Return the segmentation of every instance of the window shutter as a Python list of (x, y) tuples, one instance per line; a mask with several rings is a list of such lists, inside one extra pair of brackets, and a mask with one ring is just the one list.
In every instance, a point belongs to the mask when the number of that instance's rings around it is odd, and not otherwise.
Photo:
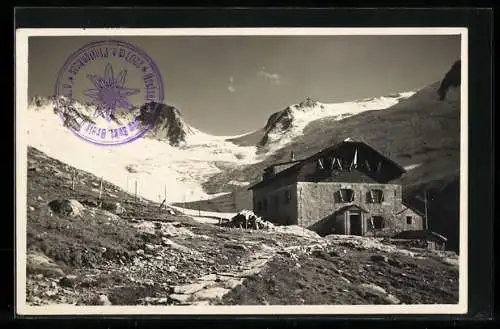
[(318, 158), (318, 164), (321, 169), (324, 169), (323, 163), (321, 158)]
[(371, 168), (367, 160), (365, 160), (365, 163), (367, 171), (370, 172), (371, 170)]

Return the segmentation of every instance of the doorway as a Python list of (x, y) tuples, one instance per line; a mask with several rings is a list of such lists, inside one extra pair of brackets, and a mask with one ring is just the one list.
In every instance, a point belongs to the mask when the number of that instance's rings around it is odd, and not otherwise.
[(353, 235), (359, 235), (359, 236), (363, 235), (362, 228), (362, 218), (361, 213), (355, 212), (349, 214), (350, 226), (350, 234)]

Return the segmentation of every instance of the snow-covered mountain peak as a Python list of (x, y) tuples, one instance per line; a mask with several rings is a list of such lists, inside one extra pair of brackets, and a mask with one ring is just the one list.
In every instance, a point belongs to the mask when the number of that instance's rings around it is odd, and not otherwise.
[(278, 149), (287, 144), (294, 138), (302, 134), (304, 128), (310, 123), (317, 120), (328, 117), (332, 117), (338, 121), (365, 111), (386, 109), (415, 94), (414, 90), (380, 97), (368, 98), (340, 103), (323, 103), (308, 97), (302, 102), (292, 105), (281, 111), (273, 113), (269, 118), (264, 128), (265, 133), (259, 143), (259, 145), (269, 151), (273, 149)]
[(140, 109), (140, 114), (138, 118), (143, 122), (149, 124), (153, 127), (148, 133), (148, 137), (163, 141), (167, 141), (172, 146), (180, 146), (185, 145), (188, 141), (189, 137), (200, 134), (202, 133), (185, 122), (179, 109), (173, 106), (161, 103), (152, 102), (143, 105)]
[(321, 105), (319, 102), (308, 97), (307, 98), (298, 104), (292, 106), (296, 109), (301, 110), (305, 110), (314, 108)]

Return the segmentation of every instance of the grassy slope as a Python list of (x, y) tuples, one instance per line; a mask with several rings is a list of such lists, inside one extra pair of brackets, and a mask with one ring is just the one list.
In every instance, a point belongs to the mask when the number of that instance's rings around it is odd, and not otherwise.
[[(269, 246), (285, 246), (303, 243), (300, 237), (287, 234), (275, 234), (227, 229), (200, 223), (187, 216), (158, 211), (158, 204), (144, 200), (134, 201), (132, 196), (104, 180), (104, 203), (111, 204), (118, 202), (124, 207), (125, 213), (118, 215), (87, 205), (81, 215), (74, 217), (53, 212), (48, 205), (52, 200), (73, 199), (89, 204), (98, 201), (100, 178), (69, 166), (31, 147), (28, 151), (27, 236), (27, 255), (40, 255), (53, 261), (55, 267), (67, 275), (75, 275), (77, 279), (73, 287), (69, 288), (61, 286), (57, 277), (59, 272), (51, 271), (51, 275), (47, 274), (46, 266), (27, 263), (27, 297), (29, 303), (74, 303), (93, 304), (97, 294), (107, 295), (112, 303), (132, 305), (139, 303), (139, 298), (150, 297), (164, 298), (171, 293), (171, 286), (190, 283), (198, 277), (212, 273), (225, 272), (238, 266), (242, 259), (265, 244)], [(71, 177), (74, 172), (78, 173), (77, 194), (71, 188)], [(165, 236), (182, 247), (174, 248), (161, 242)], [(226, 243), (248, 244), (252, 247), (226, 248)], [(156, 228), (157, 224), (166, 225), (170, 233), (165, 235)], [(156, 246), (154, 251), (148, 251), (148, 245)], [(146, 254), (139, 254), (137, 250), (144, 250)]]

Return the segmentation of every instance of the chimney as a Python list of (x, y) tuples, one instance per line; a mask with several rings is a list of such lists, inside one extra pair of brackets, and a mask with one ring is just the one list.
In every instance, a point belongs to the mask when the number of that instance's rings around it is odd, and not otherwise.
[(295, 161), (295, 155), (292, 149), (290, 157), (290, 161)]

